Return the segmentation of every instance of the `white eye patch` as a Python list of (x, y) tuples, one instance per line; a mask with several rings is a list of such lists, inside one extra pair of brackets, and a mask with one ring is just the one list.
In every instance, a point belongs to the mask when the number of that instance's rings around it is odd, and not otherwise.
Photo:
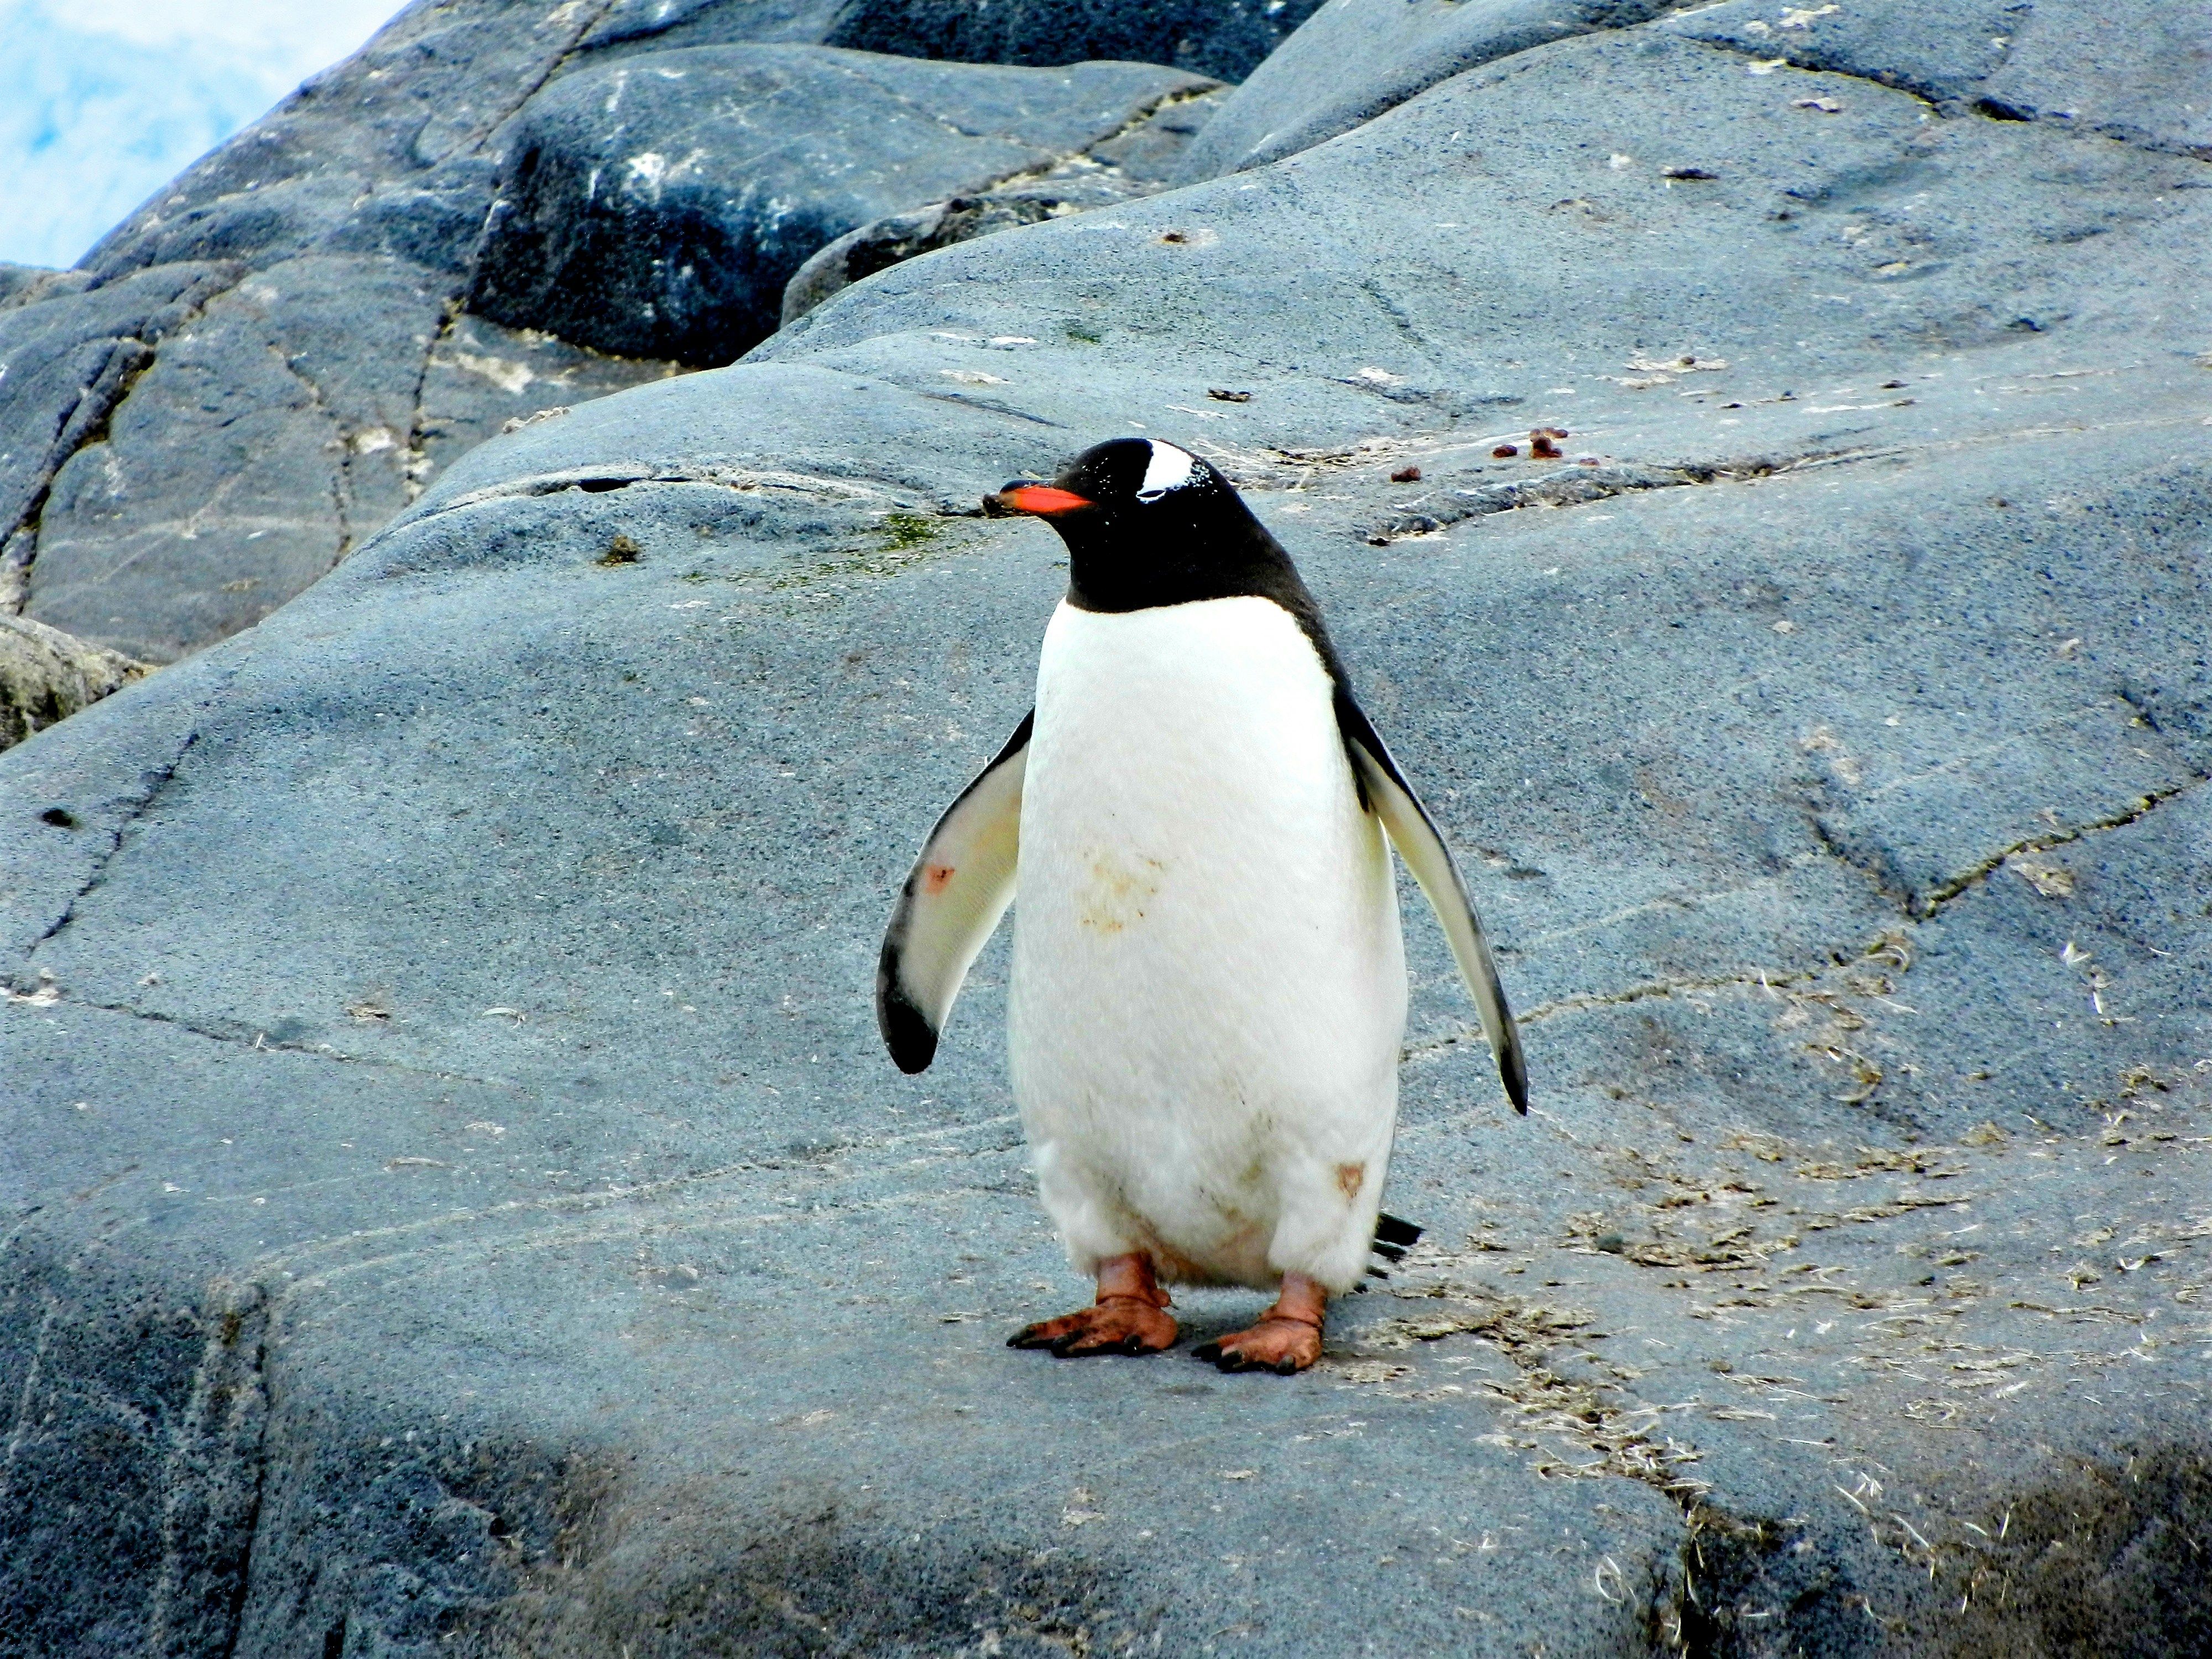
[(1157, 501), (1167, 493), (1188, 483), (1194, 471), (1194, 457), (1173, 445), (1150, 440), (1151, 459), (1137, 495), (1138, 501), (1147, 503)]

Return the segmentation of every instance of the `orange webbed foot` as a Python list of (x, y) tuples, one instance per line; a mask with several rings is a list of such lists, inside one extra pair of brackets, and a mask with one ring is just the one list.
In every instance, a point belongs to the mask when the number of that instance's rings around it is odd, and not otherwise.
[(1132, 1298), (1114, 1297), (1073, 1313), (1031, 1324), (1008, 1339), (1009, 1347), (1046, 1348), (1062, 1358), (1111, 1353), (1138, 1355), (1160, 1352), (1172, 1346), (1179, 1335), (1177, 1322), (1155, 1305)]
[(1300, 1273), (1285, 1274), (1278, 1300), (1254, 1326), (1200, 1344), (1194, 1352), (1194, 1358), (1213, 1364), (1224, 1372), (1266, 1370), (1287, 1376), (1311, 1367), (1321, 1358), (1327, 1293), (1325, 1287)]
[(1164, 1311), (1170, 1299), (1158, 1285), (1149, 1258), (1139, 1253), (1107, 1259), (1098, 1266), (1098, 1294), (1094, 1306), (1027, 1326), (1007, 1340), (1009, 1347), (1048, 1349), (1057, 1357), (1068, 1358), (1119, 1353), (1134, 1356), (1161, 1352), (1172, 1346), (1180, 1334), (1176, 1321)]

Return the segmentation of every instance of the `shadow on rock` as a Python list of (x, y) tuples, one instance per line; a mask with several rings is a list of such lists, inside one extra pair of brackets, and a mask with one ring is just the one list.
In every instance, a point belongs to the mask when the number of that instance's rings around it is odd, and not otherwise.
[(560, 1530), (509, 1601), (459, 1620), (441, 1652), (549, 1659), (622, 1653), (632, 1659), (684, 1659), (705, 1655), (792, 1656), (979, 1652), (1038, 1656), (1133, 1649), (1167, 1612), (1118, 1565), (978, 1540), (974, 1530), (906, 1532), (896, 1516), (799, 1506), (741, 1519), (718, 1513), (711, 1487), (632, 1489), (620, 1474), (578, 1466), (558, 1496)]
[(1892, 1516), (1875, 1516), (1876, 1536), (1894, 1571), (1859, 1583), (1844, 1565), (1844, 1553), (1813, 1540), (1800, 1522), (1741, 1517), (1701, 1504), (1691, 1510), (1678, 1593), (1655, 1604), (1649, 1632), (1654, 1652), (1730, 1659), (1907, 1652), (1949, 1659), (2006, 1659), (2022, 1655), (2105, 1659), (2177, 1659), (2212, 1652), (2212, 1448), (2166, 1443), (2121, 1449), (2110, 1461), (2059, 1455), (2047, 1485), (1965, 1502), (1960, 1510), (1985, 1511), (1983, 1539), (1929, 1547)]

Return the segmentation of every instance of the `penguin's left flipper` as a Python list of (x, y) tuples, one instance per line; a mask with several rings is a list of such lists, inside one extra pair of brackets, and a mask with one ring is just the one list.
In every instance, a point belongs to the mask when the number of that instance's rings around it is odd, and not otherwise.
[(1341, 686), (1334, 700), (1339, 726), (1364, 797), (1437, 916), (1476, 1005), (1480, 1021), (1495, 1055), (1504, 1090), (1518, 1113), (1528, 1110), (1526, 1067), (1520, 1041), (1480, 921), (1458, 867), (1436, 827), (1364, 714)]
[(941, 1031), (969, 968), (1011, 902), (1015, 890), (1022, 794), (1034, 713), (1024, 716), (1008, 742), (939, 819), (908, 878), (883, 943), (875, 986), (879, 1029), (893, 1060), (904, 1073), (921, 1073), (933, 1059)]

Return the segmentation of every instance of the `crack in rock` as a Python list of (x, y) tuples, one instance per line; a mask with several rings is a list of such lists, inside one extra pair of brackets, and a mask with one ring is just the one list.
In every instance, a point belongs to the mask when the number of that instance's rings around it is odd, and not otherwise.
[(2075, 136), (2102, 138), (2147, 154), (2173, 155), (2199, 161), (2212, 161), (2212, 147), (2156, 138), (2118, 122), (2076, 122), (2069, 112), (2045, 112), (2030, 105), (1985, 95), (1954, 95), (1904, 70), (1856, 70), (1830, 61), (1810, 42), (1786, 41), (1772, 36), (1756, 46), (1669, 30), (1678, 39), (1713, 51), (1759, 62), (1784, 61), (1790, 69), (1878, 86), (1912, 97), (1941, 118), (2030, 125)]
[(769, 490), (787, 491), (846, 502), (879, 498), (896, 486), (885, 480), (872, 479), (866, 483), (822, 475), (704, 465), (652, 469), (617, 465), (578, 467), (521, 477), (465, 492), (423, 509), (404, 520), (407, 527), (424, 524), (441, 516), (498, 501), (546, 496), (570, 490), (604, 494), (640, 484), (702, 484), (745, 493)]
[(63, 1007), (108, 1013), (177, 1030), (197, 1037), (252, 1052), (301, 1055), (340, 1064), (365, 1066), (445, 1082), (459, 1082), (490, 1089), (513, 1090), (520, 1086), (511, 1081), (447, 1071), (341, 1050), (329, 1044), (269, 1039), (265, 1031), (250, 1024), (227, 1021), (221, 1025), (199, 1023), (188, 1017), (67, 995), (42, 969), (39, 984), (33, 988), (0, 987), (0, 1000), (40, 1007)]
[[(2189, 781), (2139, 796), (2126, 810), (2102, 818), (2008, 845), (1920, 896), (1897, 891), (1880, 872), (1853, 859), (1815, 817), (1813, 830), (1823, 850), (1875, 883), (1878, 891), (1899, 907), (1903, 919), (1916, 928), (2012, 860), (2134, 824), (2165, 804), (2212, 780), (2212, 775), (2195, 774)], [(1644, 981), (1614, 992), (1577, 992), (1539, 1004), (1516, 1015), (1516, 1024), (1526, 1026), (1587, 1010), (1692, 993), (1758, 987), (1775, 993), (1814, 981), (1825, 970), (1852, 957), (1878, 955), (1891, 945), (1893, 935), (1886, 934), (1872, 945), (1845, 954), (1834, 946), (1822, 950), (1817, 965), (1807, 968), (1765, 969), (1689, 979)], [(1479, 1026), (1469, 1024), (1401, 1048), (1401, 1062), (1418, 1060), (1483, 1040)]]
[(2187, 782), (2150, 792), (2140, 797), (2123, 812), (2042, 836), (2030, 838), (2007, 848), (1920, 896), (1911, 912), (1917, 920), (1933, 916), (1954, 899), (1979, 884), (2015, 856), (2040, 852), (2136, 823), (2160, 805), (2208, 781), (2206, 775), (2197, 774)]
[(151, 808), (173, 780), (201, 735), (197, 727), (188, 733), (173, 757), (163, 765), (142, 775), (139, 793), (123, 800), (124, 814), (109, 832), (109, 843), (98, 855), (92, 868), (57, 918), (24, 951), (26, 963), (44, 945), (61, 933), (73, 921), (79, 903), (100, 884), (109, 866), (122, 848), (131, 826)]
[(1365, 533), (1370, 545), (1386, 545), (1397, 538), (1434, 533), (1474, 517), (1532, 507), (1566, 507), (1643, 491), (1749, 481), (1828, 465), (1853, 465), (1902, 453), (1895, 448), (1845, 450), (1821, 449), (1801, 453), (1671, 465), (1633, 464), (1607, 465), (1565, 465), (1540, 477), (1454, 489), (1455, 501), (1423, 511), (1401, 510)]
[(157, 362), (159, 346), (175, 332), (202, 317), (210, 304), (243, 283), (250, 273), (242, 266), (227, 264), (198, 277), (171, 301), (151, 311), (132, 334), (114, 337), (106, 361), (92, 381), (82, 388), (39, 473), (37, 483), (15, 521), (0, 532), (0, 608), (19, 614), (28, 601), (31, 571), (36, 561), (43, 514), (59, 473), (81, 451), (106, 440), (114, 416), (138, 382)]

